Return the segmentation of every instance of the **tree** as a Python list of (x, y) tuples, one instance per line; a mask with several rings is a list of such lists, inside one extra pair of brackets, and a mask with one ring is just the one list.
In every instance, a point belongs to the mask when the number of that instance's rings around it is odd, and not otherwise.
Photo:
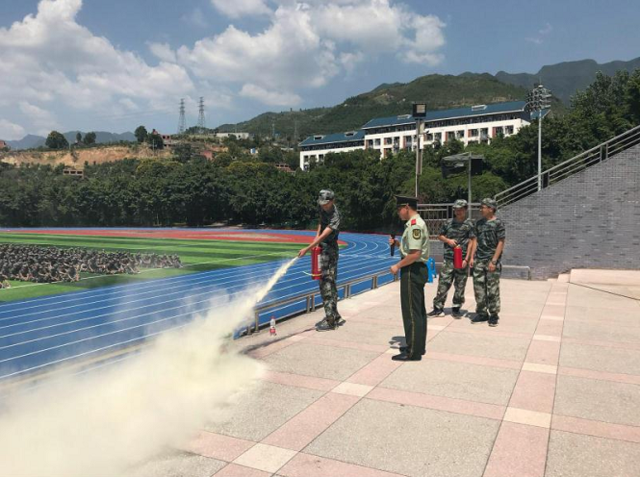
[(84, 143), (88, 145), (95, 144), (96, 140), (96, 133), (94, 132), (90, 132), (86, 134), (84, 138)]
[(82, 142), (82, 134), (79, 132), (77, 132), (76, 137), (76, 143), (78, 144)]
[(57, 131), (51, 131), (46, 140), (45, 144), (47, 148), (54, 149), (63, 149), (68, 148), (69, 144), (66, 138), (62, 134)]
[(139, 143), (143, 143), (147, 139), (148, 133), (146, 129), (142, 124), (135, 129), (134, 134), (136, 138)]
[(147, 134), (147, 141), (149, 144), (153, 149), (163, 149), (164, 145), (163, 140), (160, 134), (154, 129), (151, 134)]

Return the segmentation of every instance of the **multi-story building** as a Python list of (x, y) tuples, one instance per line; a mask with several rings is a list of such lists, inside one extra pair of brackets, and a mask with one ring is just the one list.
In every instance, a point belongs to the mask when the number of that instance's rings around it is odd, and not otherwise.
[(304, 170), (307, 169), (309, 164), (313, 162), (322, 162), (326, 154), (333, 152), (346, 152), (360, 149), (364, 149), (365, 132), (362, 130), (343, 133), (337, 133), (326, 135), (317, 135), (309, 137), (299, 144), (300, 148), (300, 168)]
[[(526, 101), (508, 102), (428, 112), (425, 121), (425, 131), (420, 138), (420, 148), (455, 139), (462, 141), (466, 145), (476, 143), (488, 143), (497, 136), (509, 136), (515, 134), (524, 126), (529, 124), (535, 115), (525, 110)], [(404, 149), (414, 150), (416, 146), (416, 120), (411, 114), (371, 119), (358, 132), (334, 134), (323, 136), (313, 136), (300, 143), (300, 167), (304, 168), (312, 160), (321, 161), (327, 153), (358, 149), (373, 149), (379, 151), (382, 158)], [(347, 133), (354, 139), (358, 136), (358, 141), (347, 141)]]

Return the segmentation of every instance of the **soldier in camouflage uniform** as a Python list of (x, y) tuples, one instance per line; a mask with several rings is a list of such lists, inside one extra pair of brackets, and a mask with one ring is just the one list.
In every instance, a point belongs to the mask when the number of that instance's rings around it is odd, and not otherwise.
[(480, 210), (483, 217), (476, 222), (475, 229), (474, 250), (475, 254), (471, 264), (473, 271), (474, 290), (476, 302), (476, 315), (471, 321), (475, 323), (488, 321), (490, 326), (498, 326), (500, 307), (500, 277), (502, 266), (500, 261), (505, 241), (505, 227), (502, 221), (494, 215), (498, 205), (495, 200), (488, 198), (482, 201)]
[(344, 323), (337, 309), (338, 295), (336, 283), (337, 279), (337, 269), (339, 254), (338, 238), (341, 218), (338, 210), (334, 203), (335, 195), (331, 190), (321, 190), (317, 201), (320, 208), (320, 218), (316, 236), (313, 242), (299, 252), (298, 256), (302, 257), (311, 249), (318, 245), (322, 248), (320, 259), (321, 277), (319, 285), (326, 317), (317, 326), (317, 331), (325, 331), (334, 330)]
[(417, 197), (396, 196), (398, 216), (406, 222), (401, 242), (391, 238), (389, 243), (398, 247), (402, 258), (397, 264), (390, 267), (391, 273), (395, 275), (401, 270), (400, 286), (401, 298), (401, 306), (405, 336), (406, 346), (400, 348), (401, 354), (391, 357), (397, 361), (420, 361), (426, 350), (427, 322), (427, 315), (425, 305), (424, 288), (428, 278), (428, 271), (425, 264), (429, 257), (430, 245), (428, 227), (417, 211)]
[[(444, 243), (444, 261), (439, 276), (437, 294), (433, 301), (433, 309), (427, 316), (443, 316), (447, 294), (453, 283), (455, 282), (452, 312), (454, 317), (459, 318), (461, 306), (466, 302), (464, 294), (468, 276), (468, 263), (470, 262), (472, 250), (469, 246), (470, 240), (475, 237), (473, 222), (466, 217), (467, 200), (457, 200), (454, 204), (454, 218), (447, 220), (442, 226), (438, 239)], [(453, 262), (454, 256), (454, 249), (457, 245), (461, 247), (463, 256), (462, 268), (456, 269)]]

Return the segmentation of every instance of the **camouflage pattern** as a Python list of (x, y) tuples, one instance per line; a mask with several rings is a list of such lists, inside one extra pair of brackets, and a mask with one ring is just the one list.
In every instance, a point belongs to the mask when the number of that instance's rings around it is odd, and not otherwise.
[(486, 198), (481, 201), (481, 205), (484, 205), (493, 209), (494, 211), (498, 209), (497, 203), (494, 199), (490, 198)]
[(319, 285), (324, 307), (326, 320), (331, 325), (338, 323), (341, 317), (337, 309), (338, 295), (336, 283), (338, 278), (337, 273), (337, 269), (339, 254), (339, 250), (336, 242), (336, 246), (326, 245), (322, 245), (322, 252), (320, 256), (321, 278)]
[(456, 200), (453, 206), (454, 209), (461, 208), (467, 208), (468, 204), (466, 200), (462, 199), (457, 199), (459, 200)]
[(319, 194), (318, 203), (318, 205), (324, 205), (328, 203), (330, 201), (335, 199), (335, 195), (333, 191), (327, 189), (325, 190), (321, 190)]
[(438, 286), (437, 293), (433, 301), (433, 308), (443, 310), (448, 292), (454, 282), (455, 284), (454, 289), (453, 306), (458, 307), (464, 304), (465, 300), (465, 291), (468, 275), (468, 266), (460, 269), (455, 269), (452, 260), (445, 260), (439, 274)]
[(476, 313), (482, 315), (497, 315), (500, 311), (500, 278), (502, 266), (498, 263), (494, 272), (490, 272), (488, 268), (490, 262), (475, 262), (473, 269), (473, 275), (474, 291), (476, 303)]
[[(454, 217), (444, 222), (441, 228), (439, 234), (450, 239), (456, 240), (457, 244), (462, 247), (463, 258), (465, 258), (467, 253), (469, 241), (476, 236), (474, 224), (472, 220), (467, 218), (462, 222), (457, 221)], [(453, 248), (446, 244), (444, 244), (444, 260), (453, 260), (454, 253)]]
[[(488, 261), (492, 260), (494, 254), (499, 241), (505, 239), (505, 227), (503, 222), (498, 218), (491, 220), (483, 218), (476, 221), (474, 233), (475, 233), (477, 240), (477, 245), (475, 253), (475, 261)], [(497, 257), (499, 262), (501, 257)]]

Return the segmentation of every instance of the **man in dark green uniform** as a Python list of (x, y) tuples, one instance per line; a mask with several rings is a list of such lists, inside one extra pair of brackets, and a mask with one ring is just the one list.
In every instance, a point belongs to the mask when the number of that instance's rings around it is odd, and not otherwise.
[(498, 326), (500, 307), (500, 276), (502, 267), (500, 262), (505, 241), (505, 227), (502, 221), (494, 215), (498, 207), (495, 200), (488, 198), (481, 201), (481, 210), (482, 218), (476, 222), (475, 229), (474, 250), (475, 254), (471, 264), (473, 271), (474, 290), (476, 302), (476, 315), (471, 321), (475, 323), (488, 321), (490, 326)]
[(401, 354), (394, 356), (392, 360), (403, 361), (420, 361), (426, 350), (427, 320), (424, 293), (424, 288), (428, 278), (428, 271), (425, 264), (429, 256), (429, 234), (426, 224), (417, 211), (417, 197), (396, 196), (398, 216), (406, 222), (401, 241), (390, 239), (389, 244), (398, 247), (402, 258), (397, 264), (390, 267), (391, 273), (395, 275), (401, 270), (401, 305), (405, 335), (406, 346), (400, 348)]
[[(454, 217), (446, 221), (441, 228), (438, 240), (444, 243), (444, 260), (439, 276), (437, 294), (433, 301), (433, 309), (427, 316), (444, 316), (444, 304), (446, 300), (447, 294), (453, 283), (455, 290), (453, 301), (452, 313), (455, 318), (460, 318), (460, 310), (465, 301), (465, 291), (468, 275), (468, 264), (471, 259), (471, 247), (469, 247), (470, 239), (475, 237), (473, 222), (466, 217), (467, 200), (456, 200), (453, 207)], [(455, 247), (461, 247), (463, 259), (462, 268), (454, 269), (454, 251)]]
[(321, 277), (319, 286), (325, 312), (325, 319), (317, 325), (317, 331), (327, 331), (334, 330), (344, 322), (337, 309), (338, 296), (337, 287), (337, 267), (339, 255), (338, 239), (341, 219), (340, 214), (334, 202), (335, 194), (330, 190), (320, 190), (318, 201), (320, 209), (320, 218), (315, 239), (309, 246), (302, 249), (297, 256), (303, 257), (309, 250), (318, 245), (322, 248), (320, 259)]

